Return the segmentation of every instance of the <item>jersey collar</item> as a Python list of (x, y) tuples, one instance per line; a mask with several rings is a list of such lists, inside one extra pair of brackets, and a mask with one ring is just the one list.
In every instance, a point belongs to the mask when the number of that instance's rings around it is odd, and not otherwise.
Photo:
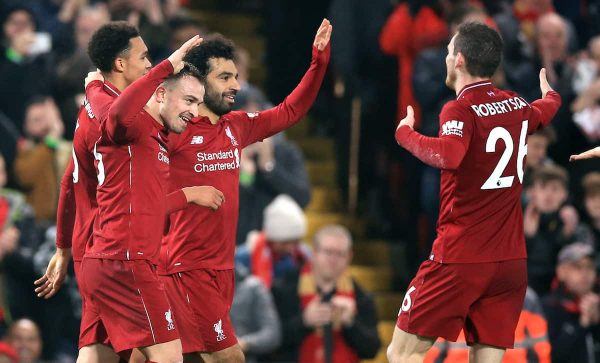
[(109, 82), (105, 80), (103, 86), (104, 90), (110, 95), (115, 97), (120, 95), (121, 91), (115, 86)]
[(463, 87), (461, 91), (459, 93), (456, 98), (459, 99), (464, 96), (465, 96), (465, 94), (472, 91), (472, 90), (479, 89), (482, 87), (486, 88), (492, 86), (492, 84), (490, 80), (483, 80), (485, 81), (481, 81), (469, 84)]

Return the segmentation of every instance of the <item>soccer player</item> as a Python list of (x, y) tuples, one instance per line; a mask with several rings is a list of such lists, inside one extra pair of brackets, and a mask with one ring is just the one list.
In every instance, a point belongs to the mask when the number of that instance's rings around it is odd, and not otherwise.
[[(57, 214), (57, 251), (50, 261), (45, 275), (36, 281), (38, 296), (48, 299), (58, 292), (66, 276), (68, 264), (72, 254), (76, 279), (81, 287), (80, 268), (86, 246), (91, 243), (97, 204), (96, 199), (97, 178), (94, 163), (93, 148), (100, 135), (100, 122), (108, 117), (108, 108), (122, 90), (149, 71), (151, 64), (147, 57), (147, 48), (136, 28), (125, 22), (118, 21), (106, 24), (93, 35), (88, 47), (88, 55), (107, 80), (102, 84), (102, 92), (96, 96), (87, 98), (80, 110), (73, 141), (73, 157), (69, 164), (61, 181), (61, 189)], [(118, 356), (109, 347), (110, 341), (98, 332), (99, 317), (87, 308), (86, 299), (82, 297), (82, 312), (79, 343), (80, 350), (78, 358), (80, 362), (109, 362), (118, 360)], [(98, 343), (97, 349), (89, 349), (92, 345)]]
[(181, 133), (190, 120), (198, 114), (198, 106), (202, 101), (204, 91), (200, 75), (190, 67), (184, 67), (183, 56), (200, 41), (197, 35), (144, 76), (133, 83), (116, 99), (110, 108), (107, 120), (101, 123), (101, 138), (95, 143), (93, 151), (98, 176), (97, 199), (98, 208), (93, 244), (87, 247), (80, 271), (81, 293), (88, 302), (88, 308), (93, 310), (100, 318), (98, 329), (107, 336), (116, 353), (138, 347), (150, 362), (182, 362), (181, 346), (169, 303), (162, 284), (155, 273), (167, 206), (167, 190), (169, 166), (167, 142), (169, 132)]
[[(36, 281), (38, 296), (48, 299), (57, 293), (64, 280), (72, 251), (76, 278), (80, 287), (79, 270), (86, 246), (92, 244), (92, 231), (97, 208), (96, 196), (97, 178), (94, 163), (93, 148), (100, 135), (100, 125), (108, 116), (108, 109), (120, 92), (149, 71), (151, 65), (147, 57), (148, 50), (136, 28), (125, 22), (115, 21), (102, 26), (93, 36), (88, 47), (88, 52), (92, 61), (101, 72), (105, 81), (90, 85), (87, 89), (88, 96), (80, 110), (73, 142), (73, 156), (62, 179), (57, 218), (57, 250), (50, 262), (45, 275)], [(99, 316), (86, 308), (86, 300), (82, 299), (82, 313), (79, 344), (80, 350), (79, 357), (80, 361), (89, 362), (94, 360), (90, 355), (94, 352), (100, 352), (99, 361), (106, 362), (119, 360), (109, 347), (110, 343), (105, 336), (98, 335)], [(199, 202), (199, 193), (209, 188), (199, 187), (191, 187), (184, 190), (187, 202)], [(169, 200), (179, 207), (181, 195), (173, 193)], [(104, 344), (94, 349), (89, 347), (97, 343)], [(87, 77), (86, 86), (91, 78)], [(95, 92), (91, 92), (91, 88), (96, 88)]]
[(560, 96), (549, 87), (544, 68), (540, 72), (541, 99), (529, 104), (515, 93), (494, 88), (490, 80), (500, 64), (503, 44), (498, 32), (480, 23), (466, 23), (461, 26), (448, 45), (446, 85), (456, 92), (457, 98), (447, 103), (441, 111), (439, 137), (426, 137), (413, 130), (414, 120), (412, 107), (407, 107), (407, 115), (399, 124), (395, 136), (398, 143), (426, 164), (441, 169), (440, 206), (437, 234), (429, 259), (423, 263), (409, 286), (400, 309), (392, 341), (387, 352), (389, 362), (421, 362), (438, 336), (454, 342), (463, 328), (470, 347), (470, 361), (475, 362), (501, 362), (505, 349), (513, 347), (514, 334), (527, 287), (526, 254), (520, 198), (521, 194), (527, 135), (550, 123), (561, 103)]
[(314, 39), (311, 65), (299, 84), (283, 102), (276, 107), (261, 112), (249, 113), (238, 111), (230, 112), (235, 101), (235, 96), (240, 87), (237, 81), (237, 71), (233, 60), (234, 48), (231, 42), (220, 37), (205, 41), (186, 56), (185, 60), (196, 66), (205, 77), (205, 94), (199, 117), (191, 121), (186, 131), (172, 140), (170, 152), (171, 164), (171, 179), (177, 188), (200, 183), (214, 186), (223, 192), (228, 201), (215, 213), (194, 205), (170, 215), (170, 231), (163, 241), (159, 270), (172, 303), (182, 340), (183, 349), (186, 359), (199, 360), (202, 356), (208, 361), (235, 363), (244, 361), (229, 315), (234, 289), (234, 255), (239, 197), (239, 169), (241, 152), (244, 147), (284, 130), (300, 120), (308, 111), (316, 97), (326, 71), (330, 54), (329, 42), (332, 30), (328, 20), (323, 20)]

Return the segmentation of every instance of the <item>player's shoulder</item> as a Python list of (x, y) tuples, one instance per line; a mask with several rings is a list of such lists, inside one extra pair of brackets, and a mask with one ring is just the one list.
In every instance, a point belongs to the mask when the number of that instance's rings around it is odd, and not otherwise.
[(257, 117), (259, 117), (260, 113), (261, 112), (256, 112), (236, 111), (232, 111), (222, 116), (222, 121), (235, 122), (246, 122)]
[(449, 101), (445, 103), (441, 111), (441, 116), (443, 117), (447, 115), (459, 115), (465, 118), (472, 118), (471, 107), (471, 103), (464, 99), (455, 99)]

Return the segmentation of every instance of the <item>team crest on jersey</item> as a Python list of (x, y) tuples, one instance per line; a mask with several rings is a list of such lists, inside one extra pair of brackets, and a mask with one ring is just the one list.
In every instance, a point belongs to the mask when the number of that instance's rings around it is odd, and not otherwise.
[(248, 117), (253, 118), (257, 117), (259, 114), (259, 112), (247, 112)]
[(452, 120), (445, 122), (442, 126), (442, 136), (451, 135), (459, 136), (461, 137), (463, 136), (463, 132), (464, 122), (461, 121)]
[(203, 142), (203, 136), (192, 136), (191, 145), (195, 145), (202, 144)]
[(227, 338), (226, 337), (223, 331), (222, 326), (222, 320), (219, 320), (218, 322), (214, 324), (214, 330), (217, 334), (216, 340), (218, 341), (218, 342), (223, 340)]
[(172, 312), (170, 308), (166, 313), (165, 311), (165, 318), (167, 322), (167, 330), (174, 330), (175, 328), (174, 323), (172, 317)]
[(238, 145), (237, 141), (232, 132), (229, 126), (227, 126), (225, 130), (226, 134), (230, 139), (233, 146), (238, 146)]

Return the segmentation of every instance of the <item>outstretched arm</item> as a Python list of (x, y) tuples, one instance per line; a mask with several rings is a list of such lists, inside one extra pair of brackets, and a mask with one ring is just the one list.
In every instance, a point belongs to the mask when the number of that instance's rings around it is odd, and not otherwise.
[(463, 142), (455, 138), (449, 137), (441, 138), (424, 136), (413, 130), (414, 120), (414, 115), (412, 107), (408, 105), (407, 110), (407, 115), (400, 123), (396, 131), (395, 136), (397, 143), (423, 162), (428, 165), (439, 169), (452, 170), (456, 169), (461, 163), (466, 153), (467, 149)]
[(57, 250), (49, 262), (48, 266), (44, 275), (34, 282), (36, 287), (35, 292), (38, 297), (48, 299), (55, 295), (62, 285), (66, 277), (67, 271), (71, 258), (71, 248), (76, 206), (73, 187), (73, 179), (74, 164), (73, 159), (71, 159), (61, 180), (60, 191), (57, 213), (56, 230), (56, 246)]
[(257, 117), (250, 117), (251, 128), (249, 127), (248, 133), (242, 142), (244, 147), (288, 128), (300, 120), (308, 111), (312, 105), (318, 93), (324, 77), (330, 57), (330, 39), (332, 30), (332, 26), (327, 19), (324, 19), (321, 24), (318, 30), (313, 44), (311, 65), (296, 88), (288, 96), (284, 101), (275, 107), (259, 113)]
[(531, 103), (532, 111), (529, 117), (530, 127), (529, 132), (531, 133), (536, 131), (541, 126), (548, 126), (556, 114), (561, 104), (561, 98), (559, 94), (552, 89), (547, 80), (545, 68), (542, 68), (539, 73), (540, 85), (540, 89), (543, 97)]

